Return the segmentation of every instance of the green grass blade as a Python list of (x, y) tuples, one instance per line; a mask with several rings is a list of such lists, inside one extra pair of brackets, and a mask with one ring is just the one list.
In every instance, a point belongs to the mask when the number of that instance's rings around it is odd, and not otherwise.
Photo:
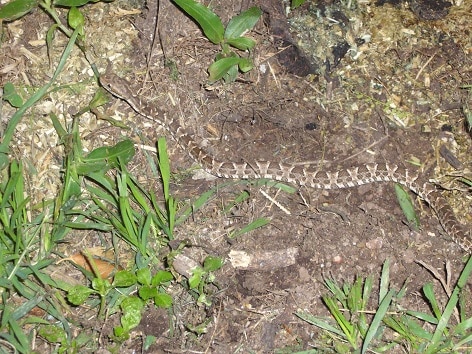
[(198, 210), (208, 202), (216, 193), (219, 188), (212, 188), (211, 190), (207, 191), (202, 194), (188, 207), (183, 211), (177, 219), (174, 225), (178, 225), (182, 223), (194, 212)]
[(132, 210), (130, 204), (128, 191), (127, 186), (127, 182), (128, 176), (126, 172), (122, 171), (120, 175), (117, 176), (117, 183), (119, 198), (119, 212), (123, 226), (126, 231), (125, 236), (128, 241), (134, 246), (138, 248), (143, 254), (147, 254), (145, 252), (143, 253), (138, 240), (138, 231), (136, 227), (135, 221)]
[(63, 223), (63, 226), (73, 229), (78, 230), (94, 230), (104, 232), (108, 232), (112, 230), (112, 228), (110, 225), (104, 224), (100, 222), (77, 222), (73, 221), (75, 222), (67, 222)]
[(463, 351), (464, 349), (468, 347), (469, 348), (471, 347), (472, 339), (472, 333), (469, 332), (470, 334), (466, 336), (459, 341), (454, 345), (453, 350), (458, 353)]
[(395, 292), (392, 288), (383, 298), (370, 325), (363, 342), (362, 346), (361, 353), (365, 353), (369, 347), (370, 344), (374, 338), (389, 308), (394, 295), (395, 295)]
[(402, 319), (403, 323), (404, 323), (412, 342), (419, 342), (419, 339), (422, 339), (428, 342), (430, 341), (432, 337), (432, 333), (428, 330), (424, 328), (424, 324), (420, 322), (421, 323), (419, 323), (411, 318), (412, 317), (403, 316)]
[(460, 333), (464, 333), (472, 329), (472, 317), (471, 317), (467, 319), (458, 324), (455, 328), (454, 331), (455, 334)]
[(401, 208), (410, 226), (412, 226), (417, 231), (420, 227), (420, 221), (416, 213), (413, 203), (409, 194), (407, 191), (405, 191), (401, 185), (396, 183), (395, 186), (395, 192)]
[(338, 307), (335, 301), (332, 297), (327, 296), (323, 296), (322, 298), (329, 310), (332, 315), (343, 332), (345, 337), (354, 348), (357, 348), (355, 333), (355, 328), (349, 321), (342, 313)]
[(341, 337), (344, 337), (344, 333), (337, 328), (327, 323), (325, 319), (318, 318), (310, 314), (300, 311), (296, 311), (295, 315), (308, 323), (316, 326), (330, 332), (335, 334)]
[(427, 322), (431, 324), (435, 324), (435, 326), (438, 322), (438, 319), (434, 316), (429, 314), (423, 313), (421, 312), (408, 310), (408, 311), (405, 312), (410, 316), (414, 317), (422, 321)]
[(361, 293), (363, 285), (363, 280), (361, 277), (357, 277), (354, 283), (351, 287), (348, 294), (347, 299), (347, 307), (351, 312), (355, 313), (361, 310), (362, 310), (362, 298)]
[(454, 289), (446, 306), (442, 315), (439, 320), (438, 325), (434, 333), (430, 344), (427, 349), (426, 353), (434, 353), (441, 343), (441, 339), (446, 330), (447, 325), (452, 314), (456, 306), (459, 299), (459, 294), (466, 285), (472, 271), (472, 256), (470, 256), (468, 261), (458, 280), (457, 284)]
[(147, 201), (149, 200), (149, 198), (147, 194), (139, 185), (135, 179), (131, 176), (129, 176), (128, 181), (128, 187), (131, 193), (134, 202), (138, 204), (145, 214), (147, 214), (151, 212), (151, 208)]
[(358, 327), (362, 337), (365, 337), (367, 331), (369, 327), (367, 317), (365, 311), (367, 308), (369, 300), (373, 287), (373, 278), (369, 275), (364, 281), (362, 296), (360, 300), (361, 302), (360, 307), (361, 311), (359, 313), (359, 320)]
[(423, 292), (429, 303), (435, 316), (439, 319), (442, 315), (441, 310), (435, 296), (434, 291), (433, 285), (430, 283), (428, 283), (423, 286)]
[(328, 289), (335, 297), (338, 301), (342, 303), (343, 307), (347, 307), (346, 298), (345, 294), (343, 291), (334, 280), (328, 279), (324, 279), (325, 285)]
[(157, 143), (158, 156), (158, 160), (159, 170), (161, 175), (163, 188), (164, 192), (164, 196), (166, 200), (170, 197), (170, 162), (169, 157), (167, 151), (166, 141), (164, 137), (160, 137)]
[(258, 218), (244, 227), (239, 230), (236, 231), (230, 235), (230, 238), (235, 238), (261, 227), (262, 227), (270, 223), (271, 220), (267, 218)]
[(57, 67), (51, 79), (47, 84), (43, 86), (22, 105), (14, 114), (8, 122), (7, 126), (3, 133), (2, 142), (0, 145), (0, 170), (3, 170), (8, 164), (8, 147), (14, 134), (16, 127), (21, 120), (25, 112), (36, 103), (43, 98), (49, 88), (63, 69), (66, 62), (71, 52), (79, 33), (77, 28), (72, 34), (65, 49), (64, 50)]
[(224, 27), (219, 17), (205, 6), (192, 0), (173, 0), (178, 6), (198, 23), (203, 31), (205, 35), (212, 43), (217, 44), (221, 43), (223, 40), (224, 31)]
[(9, 322), (9, 326), (11, 331), (14, 335), (15, 339), (12, 343), (15, 347), (20, 353), (29, 353), (30, 345), (30, 341), (22, 329), (19, 325), (15, 320), (11, 319)]
[(147, 245), (148, 247), (148, 243), (151, 227), (152, 217), (149, 213), (145, 218), (142, 226), (140, 226), (139, 231), (139, 238), (141, 245), (141, 249), (146, 249)]
[(272, 187), (276, 188), (288, 193), (292, 194), (296, 193), (299, 189), (291, 185), (283, 183), (284, 182), (275, 181), (268, 179), (260, 179), (256, 180), (248, 181), (244, 180), (235, 182), (238, 183), (246, 183), (252, 186), (257, 187), (263, 186)]
[(388, 292), (389, 290), (389, 280), (390, 262), (388, 258), (384, 263), (382, 267), (380, 283), (379, 294), (379, 302), (380, 304)]

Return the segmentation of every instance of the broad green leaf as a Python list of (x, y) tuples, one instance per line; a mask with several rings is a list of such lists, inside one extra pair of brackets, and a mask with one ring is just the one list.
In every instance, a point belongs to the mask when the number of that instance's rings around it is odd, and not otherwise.
[(3, 92), (3, 99), (8, 102), (10, 103), (10, 105), (16, 108), (19, 108), (23, 103), (22, 97), (18, 95), (13, 84), (9, 82), (4, 85)]
[(141, 299), (135, 296), (129, 296), (123, 300), (120, 306), (125, 314), (121, 317), (121, 323), (124, 329), (127, 331), (137, 326), (140, 322), (142, 317), (141, 315), (145, 304)]
[(224, 263), (222, 258), (221, 257), (207, 256), (204, 261), (204, 270), (208, 272), (209, 272), (215, 271), (221, 268), (223, 264)]
[(99, 172), (103, 171), (104, 172), (108, 171), (109, 169), (113, 167), (113, 166), (108, 165), (104, 158), (103, 161), (90, 162), (86, 163), (79, 163), (75, 166), (75, 170), (78, 175), (81, 176), (87, 176), (92, 173)]
[(85, 22), (84, 16), (83, 15), (77, 7), (72, 7), (69, 9), (68, 16), (68, 23), (71, 28), (75, 29), (80, 26), (83, 26)]
[(67, 340), (67, 335), (63, 328), (53, 325), (47, 325), (43, 326), (40, 326), (38, 333), (41, 337), (45, 338), (48, 342), (53, 343), (63, 343)]
[(114, 334), (117, 338), (119, 341), (123, 342), (129, 338), (129, 330), (124, 330), (126, 329), (121, 326), (118, 326), (114, 328)]
[(70, 27), (74, 29), (80, 28), (79, 29), (79, 33), (82, 37), (84, 34), (84, 26), (85, 20), (83, 14), (76, 8), (78, 7), (71, 7), (68, 14), (68, 22)]
[(153, 287), (145, 285), (140, 288), (139, 289), (138, 293), (141, 299), (142, 299), (145, 301), (151, 298), (153, 298), (158, 295), (157, 288), (155, 287)]
[(108, 97), (106, 93), (107, 91), (101, 87), (95, 92), (94, 96), (90, 102), (89, 105), (90, 108), (96, 108), (101, 106), (108, 102)]
[(225, 42), (231, 46), (241, 50), (249, 50), (253, 48), (257, 42), (253, 39), (248, 37), (239, 37), (237, 38), (231, 39), (227, 39)]
[(149, 268), (140, 268), (136, 273), (137, 279), (139, 283), (146, 285), (151, 285), (151, 272)]
[[(205, 293), (201, 293), (198, 298), (197, 301), (198, 304), (204, 304), (209, 307), (211, 306), (211, 300), (207, 297)], [(205, 333), (207, 332), (203, 332), (201, 333)]]
[(33, 9), (38, 6), (38, 0), (13, 0), (0, 8), (0, 19), (2, 19), (6, 22), (15, 20), (25, 15)]
[(242, 36), (248, 31), (252, 30), (262, 14), (262, 11), (257, 7), (253, 7), (232, 18), (229, 22), (226, 28), (224, 35), (225, 39), (234, 39)]
[(234, 82), (237, 78), (239, 73), (238, 66), (237, 67), (236, 65), (230, 68), (229, 68), (228, 72), (223, 76), (223, 81), (224, 79), (225, 83), (230, 83)]
[(115, 274), (113, 282), (113, 286), (118, 287), (127, 287), (135, 284), (137, 280), (136, 275), (130, 271), (122, 270), (123, 271), (119, 271)]
[(158, 286), (170, 281), (174, 279), (174, 278), (171, 272), (160, 270), (153, 276), (151, 284), (154, 286)]
[(124, 329), (128, 332), (132, 329), (138, 326), (141, 321), (142, 317), (142, 313), (143, 312), (132, 309), (134, 310), (126, 312), (125, 313), (121, 318), (121, 322)]
[(205, 272), (201, 267), (195, 267), (197, 268), (193, 269), (192, 274), (188, 281), (189, 281), (189, 285), (190, 289), (193, 289), (197, 287), (200, 283)]
[(227, 58), (222, 58), (211, 64), (208, 70), (210, 75), (208, 80), (211, 82), (215, 82), (219, 80), (225, 76), (231, 68), (232, 68), (240, 64), (241, 58), (237, 57), (229, 57)]
[[(100, 277), (96, 277), (92, 279), (92, 288), (96, 290), (99, 294), (103, 296), (106, 295), (111, 288), (111, 284), (110, 283), (107, 279), (103, 279)], [(93, 271), (96, 275), (99, 274), (99, 270), (97, 268), (94, 264), (92, 258), (90, 264), (91, 266)]]
[(254, 66), (252, 61), (250, 59), (242, 58), (239, 64), (239, 69), (244, 73), (249, 71), (253, 69)]
[[(80, 7), (92, 1), (90, 0), (54, 0), (53, 2), (55, 6), (72, 7)], [(94, 1), (92, 2), (96, 2), (98, 1)]]
[(415, 211), (414, 206), (408, 193), (403, 189), (401, 185), (395, 183), (395, 191), (401, 208), (406, 217), (409, 224), (415, 229), (419, 229), (420, 225), (419, 219)]
[(123, 311), (127, 312), (128, 311), (141, 311), (144, 307), (145, 304), (142, 300), (135, 296), (129, 296), (124, 299), (120, 305)]
[[(135, 153), (134, 146), (131, 140), (127, 139), (127, 140), (122, 141), (111, 147), (106, 146), (97, 148), (88, 154), (83, 160), (84, 164), (80, 165), (80, 171), (78, 165), (77, 170), (79, 174), (87, 174), (88, 172), (97, 171), (104, 168), (107, 166), (110, 168), (119, 166), (119, 161), (121, 160), (126, 164), (131, 160)], [(91, 171), (86, 171), (88, 166)]]
[(209, 9), (205, 6), (195, 1), (191, 0), (173, 0), (179, 7), (199, 24), (205, 35), (212, 43), (217, 44), (222, 43), (224, 36), (224, 27), (219, 17)]
[(67, 298), (72, 304), (76, 305), (80, 305), (84, 303), (89, 296), (90, 295), (95, 292), (94, 290), (89, 288), (82, 285), (77, 285), (73, 287), (68, 291)]
[(191, 331), (198, 335), (200, 335), (208, 332), (208, 324), (210, 323), (210, 319), (208, 318), (202, 323), (197, 325), (187, 324), (187, 328)]
[(154, 299), (155, 305), (161, 308), (168, 308), (172, 306), (172, 297), (169, 295), (164, 293), (160, 293), (156, 295)]

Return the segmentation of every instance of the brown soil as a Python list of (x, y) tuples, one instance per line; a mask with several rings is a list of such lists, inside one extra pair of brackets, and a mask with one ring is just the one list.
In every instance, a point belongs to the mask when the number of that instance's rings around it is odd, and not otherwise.
[[(403, 3), (395, 5), (360, 2), (349, 9), (336, 0), (305, 5), (289, 14), (291, 29), (285, 28), (278, 6), (268, 1), (262, 5), (265, 15), (251, 34), (259, 42), (251, 56), (256, 68), (233, 83), (207, 85), (207, 68), (219, 49), (205, 39), (198, 27), (169, 2), (161, 1), (158, 9), (118, 2), (85, 7), (87, 41), (102, 71), (110, 60), (114, 72), (128, 79), (140, 94), (181, 120), (219, 160), (250, 161), (255, 159), (308, 162), (332, 169), (385, 160), (415, 168), (411, 161), (418, 162), (425, 173), (439, 183), (462, 224), (472, 224), (472, 197), (460, 178), (470, 176), (472, 143), (462, 110), (472, 104), (470, 92), (462, 87), (472, 82), (472, 45), (470, 27), (472, 20), (472, 0), (464, 0), (433, 20), (419, 18)], [(149, 309), (133, 340), (121, 352), (140, 350), (142, 337), (138, 333), (159, 337), (150, 352), (270, 352), (283, 347), (309, 349), (321, 331), (294, 316), (298, 308), (319, 316), (328, 316), (320, 296), (327, 293), (322, 281), (327, 277), (349, 283), (357, 276), (378, 276), (384, 260), (390, 259), (392, 286), (398, 288), (408, 279), (408, 293), (403, 308), (426, 308), (416, 295), (425, 282), (435, 282), (434, 277), (415, 261), (421, 260), (441, 270), (450, 261), (456, 278), (463, 266), (464, 251), (447, 237), (431, 209), (417, 199), (416, 208), (421, 220), (421, 231), (411, 230), (398, 204), (392, 184), (373, 184), (347, 190), (323, 191), (301, 187), (293, 194), (241, 182), (220, 188), (217, 197), (176, 230), (177, 239), (189, 239), (195, 247), (185, 248), (185, 255), (199, 262), (208, 254), (224, 256), (228, 261), (216, 275), (219, 289), (210, 308), (198, 307), (184, 290), (174, 290), (173, 337), (169, 333), (169, 312)], [(35, 43), (38, 30), (32, 30), (31, 21), (40, 29), (49, 25), (47, 17), (38, 11), (8, 26), (9, 41), (4, 45), (3, 68), (23, 49), (23, 55), (8, 74), (8, 80), (25, 83), (22, 77), (39, 86), (47, 74), (46, 47)], [(58, 181), (61, 151), (47, 136), (50, 127), (40, 119), (27, 122), (18, 131), (17, 152), (40, 172), (31, 178), (38, 200), (54, 194), (54, 183)], [(86, 148), (116, 143), (127, 136), (150, 147), (165, 131), (133, 112), (124, 102), (113, 101), (103, 113), (115, 116), (131, 128), (125, 131), (86, 115), (80, 123)], [(187, 177), (194, 162), (173, 142), (168, 140), (176, 179), (172, 193), (185, 202), (226, 181)], [(91, 82), (86, 65), (77, 58), (64, 81), (88, 83), (87, 88), (75, 87), (81, 98), (52, 96), (48, 105), (37, 108), (62, 114), (69, 121), (68, 113), (76, 112), (97, 88)], [(252, 5), (250, 1), (214, 1), (211, 6), (224, 21)], [(232, 240), (227, 235), (259, 217), (271, 218), (271, 224)], [(130, 170), (138, 171), (142, 181), (156, 187), (141, 149)], [(249, 268), (234, 266), (234, 251), (244, 251), (255, 259)], [(187, 324), (197, 325), (210, 318), (207, 333), (197, 337), (186, 329)], [(251, 194), (248, 200), (224, 211), (243, 190)], [(458, 166), (440, 156), (441, 147), (457, 159)], [(27, 156), (20, 147), (35, 146)]]

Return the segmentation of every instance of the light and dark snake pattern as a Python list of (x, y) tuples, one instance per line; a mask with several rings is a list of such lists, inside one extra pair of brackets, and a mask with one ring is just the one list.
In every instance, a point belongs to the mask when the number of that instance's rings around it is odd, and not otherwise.
[(471, 232), (463, 225), (459, 223), (450, 205), (437, 189), (435, 185), (429, 182), (420, 182), (418, 174), (396, 165), (384, 163), (369, 164), (333, 171), (321, 171), (301, 165), (269, 161), (240, 162), (219, 161), (197, 143), (190, 132), (183, 128), (179, 121), (168, 116), (164, 111), (149, 104), (133, 93), (127, 81), (107, 71), (100, 79), (101, 85), (113, 95), (125, 101), (139, 114), (163, 126), (190, 156), (196, 162), (205, 170), (214, 176), (237, 179), (256, 179), (265, 178), (320, 189), (335, 189), (348, 188), (376, 182), (396, 182), (408, 188), (428, 203), (435, 212), (443, 228), (454, 241), (467, 252), (472, 253), (472, 241)]

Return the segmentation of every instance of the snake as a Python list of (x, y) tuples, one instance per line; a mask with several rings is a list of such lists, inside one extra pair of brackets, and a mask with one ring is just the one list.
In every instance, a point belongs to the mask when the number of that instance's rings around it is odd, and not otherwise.
[(428, 204), (437, 216), (442, 227), (455, 243), (468, 253), (472, 253), (472, 232), (464, 225), (458, 221), (452, 208), (433, 182), (422, 181), (419, 174), (396, 164), (382, 163), (369, 163), (331, 171), (323, 170), (308, 166), (275, 161), (256, 160), (251, 162), (220, 161), (194, 140), (192, 132), (182, 126), (179, 120), (170, 116), (162, 109), (135, 94), (128, 81), (107, 70), (99, 79), (102, 87), (112, 95), (124, 101), (138, 114), (162, 126), (190, 157), (208, 173), (221, 178), (234, 179), (266, 179), (280, 181), (302, 186), (325, 190), (349, 188), (379, 182), (394, 182), (406, 187), (417, 195)]

